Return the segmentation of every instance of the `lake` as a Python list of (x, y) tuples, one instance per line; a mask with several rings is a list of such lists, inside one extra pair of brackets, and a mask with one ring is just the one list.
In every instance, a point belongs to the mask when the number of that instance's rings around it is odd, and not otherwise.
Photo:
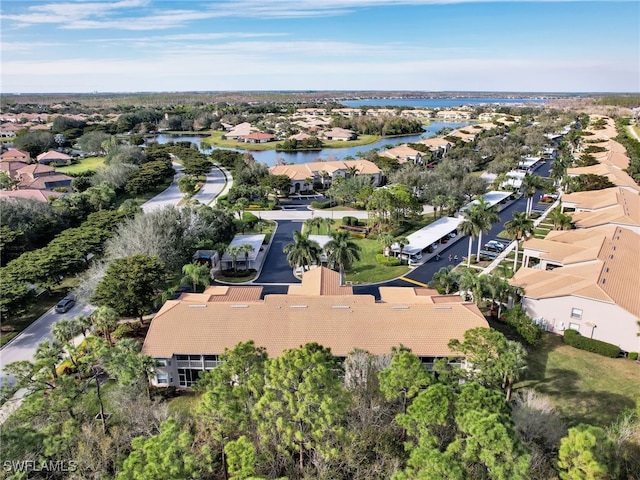
[(454, 98), (449, 97), (445, 98), (381, 98), (369, 99), (347, 100), (339, 102), (349, 108), (370, 107), (407, 107), (431, 109), (436, 108), (452, 108), (467, 105), (526, 104), (543, 104), (551, 99), (546, 97), (508, 98), (510, 97), (496, 98), (472, 97), (462, 97)]
[[(358, 153), (368, 151), (374, 148), (383, 150), (386, 145), (394, 145), (417, 142), (421, 139), (433, 137), (440, 130), (445, 127), (455, 129), (468, 125), (474, 122), (454, 122), (432, 121), (429, 125), (425, 125), (423, 134), (389, 138), (384, 138), (374, 143), (362, 146), (339, 148), (326, 148), (319, 151), (307, 152), (278, 152), (274, 150), (256, 151), (251, 152), (256, 161), (272, 166), (281, 160), (285, 163), (304, 163), (319, 160), (337, 159), (341, 160), (349, 156), (356, 158)], [(187, 141), (196, 144), (203, 153), (210, 153), (215, 147), (204, 150), (201, 146), (201, 142), (204, 136), (198, 135), (177, 135), (161, 134), (147, 140), (161, 143)]]

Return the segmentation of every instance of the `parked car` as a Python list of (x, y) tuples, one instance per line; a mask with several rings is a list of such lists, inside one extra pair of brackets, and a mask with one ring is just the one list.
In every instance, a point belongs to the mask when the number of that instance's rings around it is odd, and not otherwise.
[(505, 249), (505, 245), (497, 241), (493, 240), (491, 240), (484, 245), (484, 249), (488, 251), (497, 252), (501, 252)]
[(558, 195), (556, 194), (544, 194), (543, 196), (542, 194), (540, 201), (545, 202), (552, 202), (558, 199)]
[(75, 300), (73, 297), (67, 296), (58, 302), (55, 307), (55, 312), (58, 313), (65, 313), (69, 311), (75, 304)]

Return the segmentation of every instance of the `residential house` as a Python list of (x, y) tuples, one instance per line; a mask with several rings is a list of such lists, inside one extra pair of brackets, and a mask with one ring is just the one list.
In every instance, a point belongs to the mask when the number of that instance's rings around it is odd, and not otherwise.
[[(582, 261), (550, 270), (522, 267), (511, 280), (512, 284), (524, 288), (523, 307), (531, 317), (549, 331), (561, 334), (568, 328), (579, 331), (581, 335), (617, 345), (624, 351), (639, 351), (640, 341), (637, 322), (640, 318), (640, 278), (638, 262), (640, 255), (640, 234), (616, 226), (611, 230), (597, 230), (606, 234), (598, 247), (599, 239), (590, 244), (586, 238), (580, 244), (585, 250), (574, 249), (565, 253), (565, 259), (582, 257)], [(598, 254), (591, 255), (596, 249)]]
[(27, 166), (29, 164), (22, 161), (16, 160), (2, 160), (0, 163), (0, 171), (6, 174), (9, 178), (14, 179), (17, 177), (17, 171)]
[(430, 151), (436, 153), (440, 157), (444, 157), (446, 153), (453, 145), (450, 141), (444, 139), (439, 137), (432, 137), (434, 138), (424, 139), (417, 142), (427, 146)]
[(353, 131), (341, 128), (335, 127), (320, 133), (320, 137), (329, 140), (348, 141), (357, 139), (358, 135)]
[(222, 136), (223, 139), (238, 140), (245, 137), (258, 129), (254, 127), (248, 122), (244, 122), (239, 124), (234, 127), (229, 131)]
[(8, 122), (10, 123), (4, 123), (0, 125), (0, 137), (15, 137), (18, 131), (22, 129), (22, 127), (13, 123)]
[(31, 162), (30, 153), (16, 149), (10, 149), (0, 154), (0, 161), (18, 161), (23, 162), (27, 164)]
[(633, 192), (640, 192), (640, 187), (627, 172), (612, 164), (600, 163), (593, 166), (569, 168), (567, 170), (567, 175), (571, 177), (590, 174), (602, 176), (606, 177), (615, 186), (624, 188)]
[(418, 165), (422, 165), (423, 161), (424, 153), (419, 151), (412, 148), (407, 145), (399, 145), (378, 154), (380, 156), (389, 158), (397, 160), (401, 164), (408, 162), (411, 162)]
[(277, 137), (273, 134), (261, 132), (253, 132), (238, 139), (246, 143), (266, 143), (277, 140)]
[(367, 175), (372, 176), (374, 185), (380, 185), (382, 177), (381, 169), (371, 162), (366, 160), (352, 160), (348, 161), (309, 162), (300, 164), (278, 165), (272, 166), (269, 170), (274, 175), (288, 175), (292, 182), (290, 193), (313, 190), (313, 183), (321, 183), (325, 186), (329, 185), (338, 177), (346, 178), (349, 174), (352, 166), (356, 171), (356, 176)]
[(52, 163), (56, 165), (68, 165), (71, 160), (71, 156), (54, 150), (48, 150), (50, 151), (41, 154), (37, 156), (37, 162), (44, 165), (49, 165)]
[(18, 189), (52, 190), (56, 188), (65, 188), (70, 187), (73, 179), (66, 175), (57, 173), (53, 167), (39, 164), (32, 164), (22, 168), (17, 171), (17, 179), (19, 180)]
[(446, 120), (467, 120), (472, 117), (472, 113), (467, 111), (455, 110), (440, 110), (435, 113), (436, 118)]
[(39, 202), (46, 203), (51, 199), (65, 195), (65, 193), (45, 190), (31, 189), (24, 189), (20, 190), (0, 191), (0, 199), (12, 200), (19, 199), (28, 199), (35, 200)]
[(177, 300), (168, 300), (153, 318), (141, 352), (156, 359), (155, 376), (150, 383), (161, 386), (192, 387), (204, 370), (215, 368), (220, 363), (220, 354), (241, 342), (253, 341), (256, 346), (264, 347), (271, 358), (287, 350), (312, 342), (328, 347), (337, 358), (345, 358), (357, 347), (376, 355), (389, 354), (392, 348), (401, 345), (411, 349), (428, 367), (437, 359), (453, 355), (447, 344), (454, 338), (461, 340), (468, 329), (489, 326), (475, 304), (463, 301), (460, 296), (443, 296), (430, 289), (406, 287), (380, 287), (380, 302), (372, 295), (354, 295), (351, 286), (340, 285), (338, 273), (319, 266), (305, 273), (301, 284), (290, 286), (287, 294), (269, 294), (262, 297), (262, 286), (209, 286), (203, 294), (184, 294)]

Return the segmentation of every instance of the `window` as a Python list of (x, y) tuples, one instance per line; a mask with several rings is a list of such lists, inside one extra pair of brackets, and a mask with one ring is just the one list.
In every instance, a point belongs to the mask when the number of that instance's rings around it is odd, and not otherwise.
[(169, 359), (156, 359), (156, 366), (160, 367), (164, 367), (172, 365)]
[(168, 384), (168, 374), (164, 373), (159, 373), (157, 374), (156, 375), (156, 380), (157, 384), (161, 385), (162, 384)]
[(582, 313), (583, 313), (582, 309), (572, 308), (571, 313), (571, 318), (580, 319), (582, 318)]
[(570, 323), (568, 328), (579, 332), (580, 330), (580, 325), (575, 323)]

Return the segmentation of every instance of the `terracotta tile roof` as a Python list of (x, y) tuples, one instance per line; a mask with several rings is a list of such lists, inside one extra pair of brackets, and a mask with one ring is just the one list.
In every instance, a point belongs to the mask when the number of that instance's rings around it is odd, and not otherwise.
[(275, 175), (287, 175), (293, 180), (303, 180), (307, 178), (312, 178), (321, 171), (325, 171), (329, 173), (333, 173), (340, 170), (347, 171), (351, 166), (355, 166), (358, 170), (358, 174), (378, 174), (382, 171), (373, 163), (366, 160), (350, 160), (347, 161), (308, 162), (299, 164), (285, 165), (276, 165), (269, 168), (270, 172)]
[(0, 199), (6, 199), (10, 200), (23, 198), (24, 199), (33, 199), (42, 202), (47, 203), (50, 197), (56, 198), (64, 195), (64, 193), (44, 190), (34, 189), (20, 189), (22, 190), (0, 191)]
[(244, 139), (259, 140), (267, 140), (274, 139), (278, 138), (275, 135), (267, 133), (261, 132), (254, 132), (243, 136)]
[(32, 177), (36, 175), (48, 174), (56, 172), (54, 168), (46, 165), (38, 164), (31, 164), (18, 170), (17, 173), (20, 175), (26, 174)]
[(624, 190), (619, 197), (619, 203), (609, 208), (604, 208), (592, 211), (578, 212), (572, 214), (572, 222), (579, 228), (586, 228), (609, 224), (624, 225), (636, 227), (640, 226), (640, 196)]
[(0, 162), (0, 171), (6, 173), (9, 177), (13, 178), (16, 174), (18, 170), (27, 166), (28, 164), (22, 161), (16, 160), (4, 160)]
[(599, 163), (599, 164), (586, 167), (568, 168), (566, 173), (570, 176), (575, 176), (585, 174), (591, 174), (604, 176), (608, 178), (615, 186), (626, 187), (636, 191), (640, 191), (640, 187), (629, 174), (612, 164)]
[(10, 149), (0, 155), (1, 160), (25, 160), (30, 161), (30, 153), (16, 149)]
[(304, 281), (298, 285), (290, 285), (288, 289), (288, 295), (353, 295), (353, 288), (349, 285), (340, 285), (340, 274), (332, 270), (322, 267), (312, 269), (304, 273)]
[(73, 178), (63, 174), (54, 174), (41, 176), (34, 178), (28, 176), (22, 179), (18, 185), (18, 189), (37, 189), (44, 190), (59, 187), (63, 187), (71, 185)]
[[(471, 328), (489, 326), (476, 306), (459, 298), (428, 303), (428, 296), (415, 295), (412, 302), (376, 302), (372, 295), (330, 295), (332, 289), (326, 286), (323, 294), (266, 295), (263, 301), (230, 302), (207, 302), (184, 300), (167, 301), (153, 319), (143, 346), (143, 353), (158, 358), (168, 358), (175, 354), (218, 354), (242, 341), (252, 340), (259, 346), (264, 346), (270, 356), (276, 356), (286, 349), (294, 348), (309, 342), (317, 342), (330, 348), (335, 356), (345, 356), (355, 348), (365, 349), (375, 354), (389, 353), (392, 347), (403, 344), (422, 356), (445, 356), (451, 353), (447, 345), (451, 338), (462, 338), (465, 331)], [(313, 284), (317, 286), (319, 278), (328, 281), (331, 276), (316, 272), (312, 276)]]
[(593, 210), (613, 206), (619, 204), (619, 195), (626, 190), (617, 187), (613, 187), (605, 189), (592, 191), (573, 192), (575, 193), (564, 194), (561, 198), (562, 204), (571, 204), (571, 208), (576, 208), (584, 210)]
[(547, 271), (528, 268), (521, 268), (512, 279), (511, 283), (525, 288), (526, 296), (538, 299), (576, 295), (619, 305), (634, 315), (640, 316), (640, 236), (630, 230), (617, 227), (610, 238), (605, 239), (599, 252), (596, 261), (592, 263), (566, 266)]
[(54, 150), (49, 151), (41, 154), (37, 156), (37, 160), (39, 161), (44, 160), (64, 160), (66, 161), (71, 159), (72, 158), (68, 155)]
[(399, 145), (399, 146), (389, 149), (379, 154), (379, 156), (382, 156), (394, 159), (398, 159), (399, 163), (403, 163), (409, 160), (414, 160), (418, 157), (422, 157), (424, 154), (421, 152), (412, 148), (407, 145)]
[(440, 148), (450, 148), (453, 144), (443, 138), (435, 137), (433, 138), (425, 139), (418, 142), (427, 146), (431, 151), (436, 150)]
[(539, 257), (543, 259), (549, 260), (566, 265), (588, 262), (597, 260), (600, 251), (607, 238), (611, 238), (616, 230), (616, 226), (605, 226), (600, 228), (563, 231), (554, 231), (550, 232), (545, 239), (530, 238), (525, 241), (523, 245), (523, 250), (541, 252)]

